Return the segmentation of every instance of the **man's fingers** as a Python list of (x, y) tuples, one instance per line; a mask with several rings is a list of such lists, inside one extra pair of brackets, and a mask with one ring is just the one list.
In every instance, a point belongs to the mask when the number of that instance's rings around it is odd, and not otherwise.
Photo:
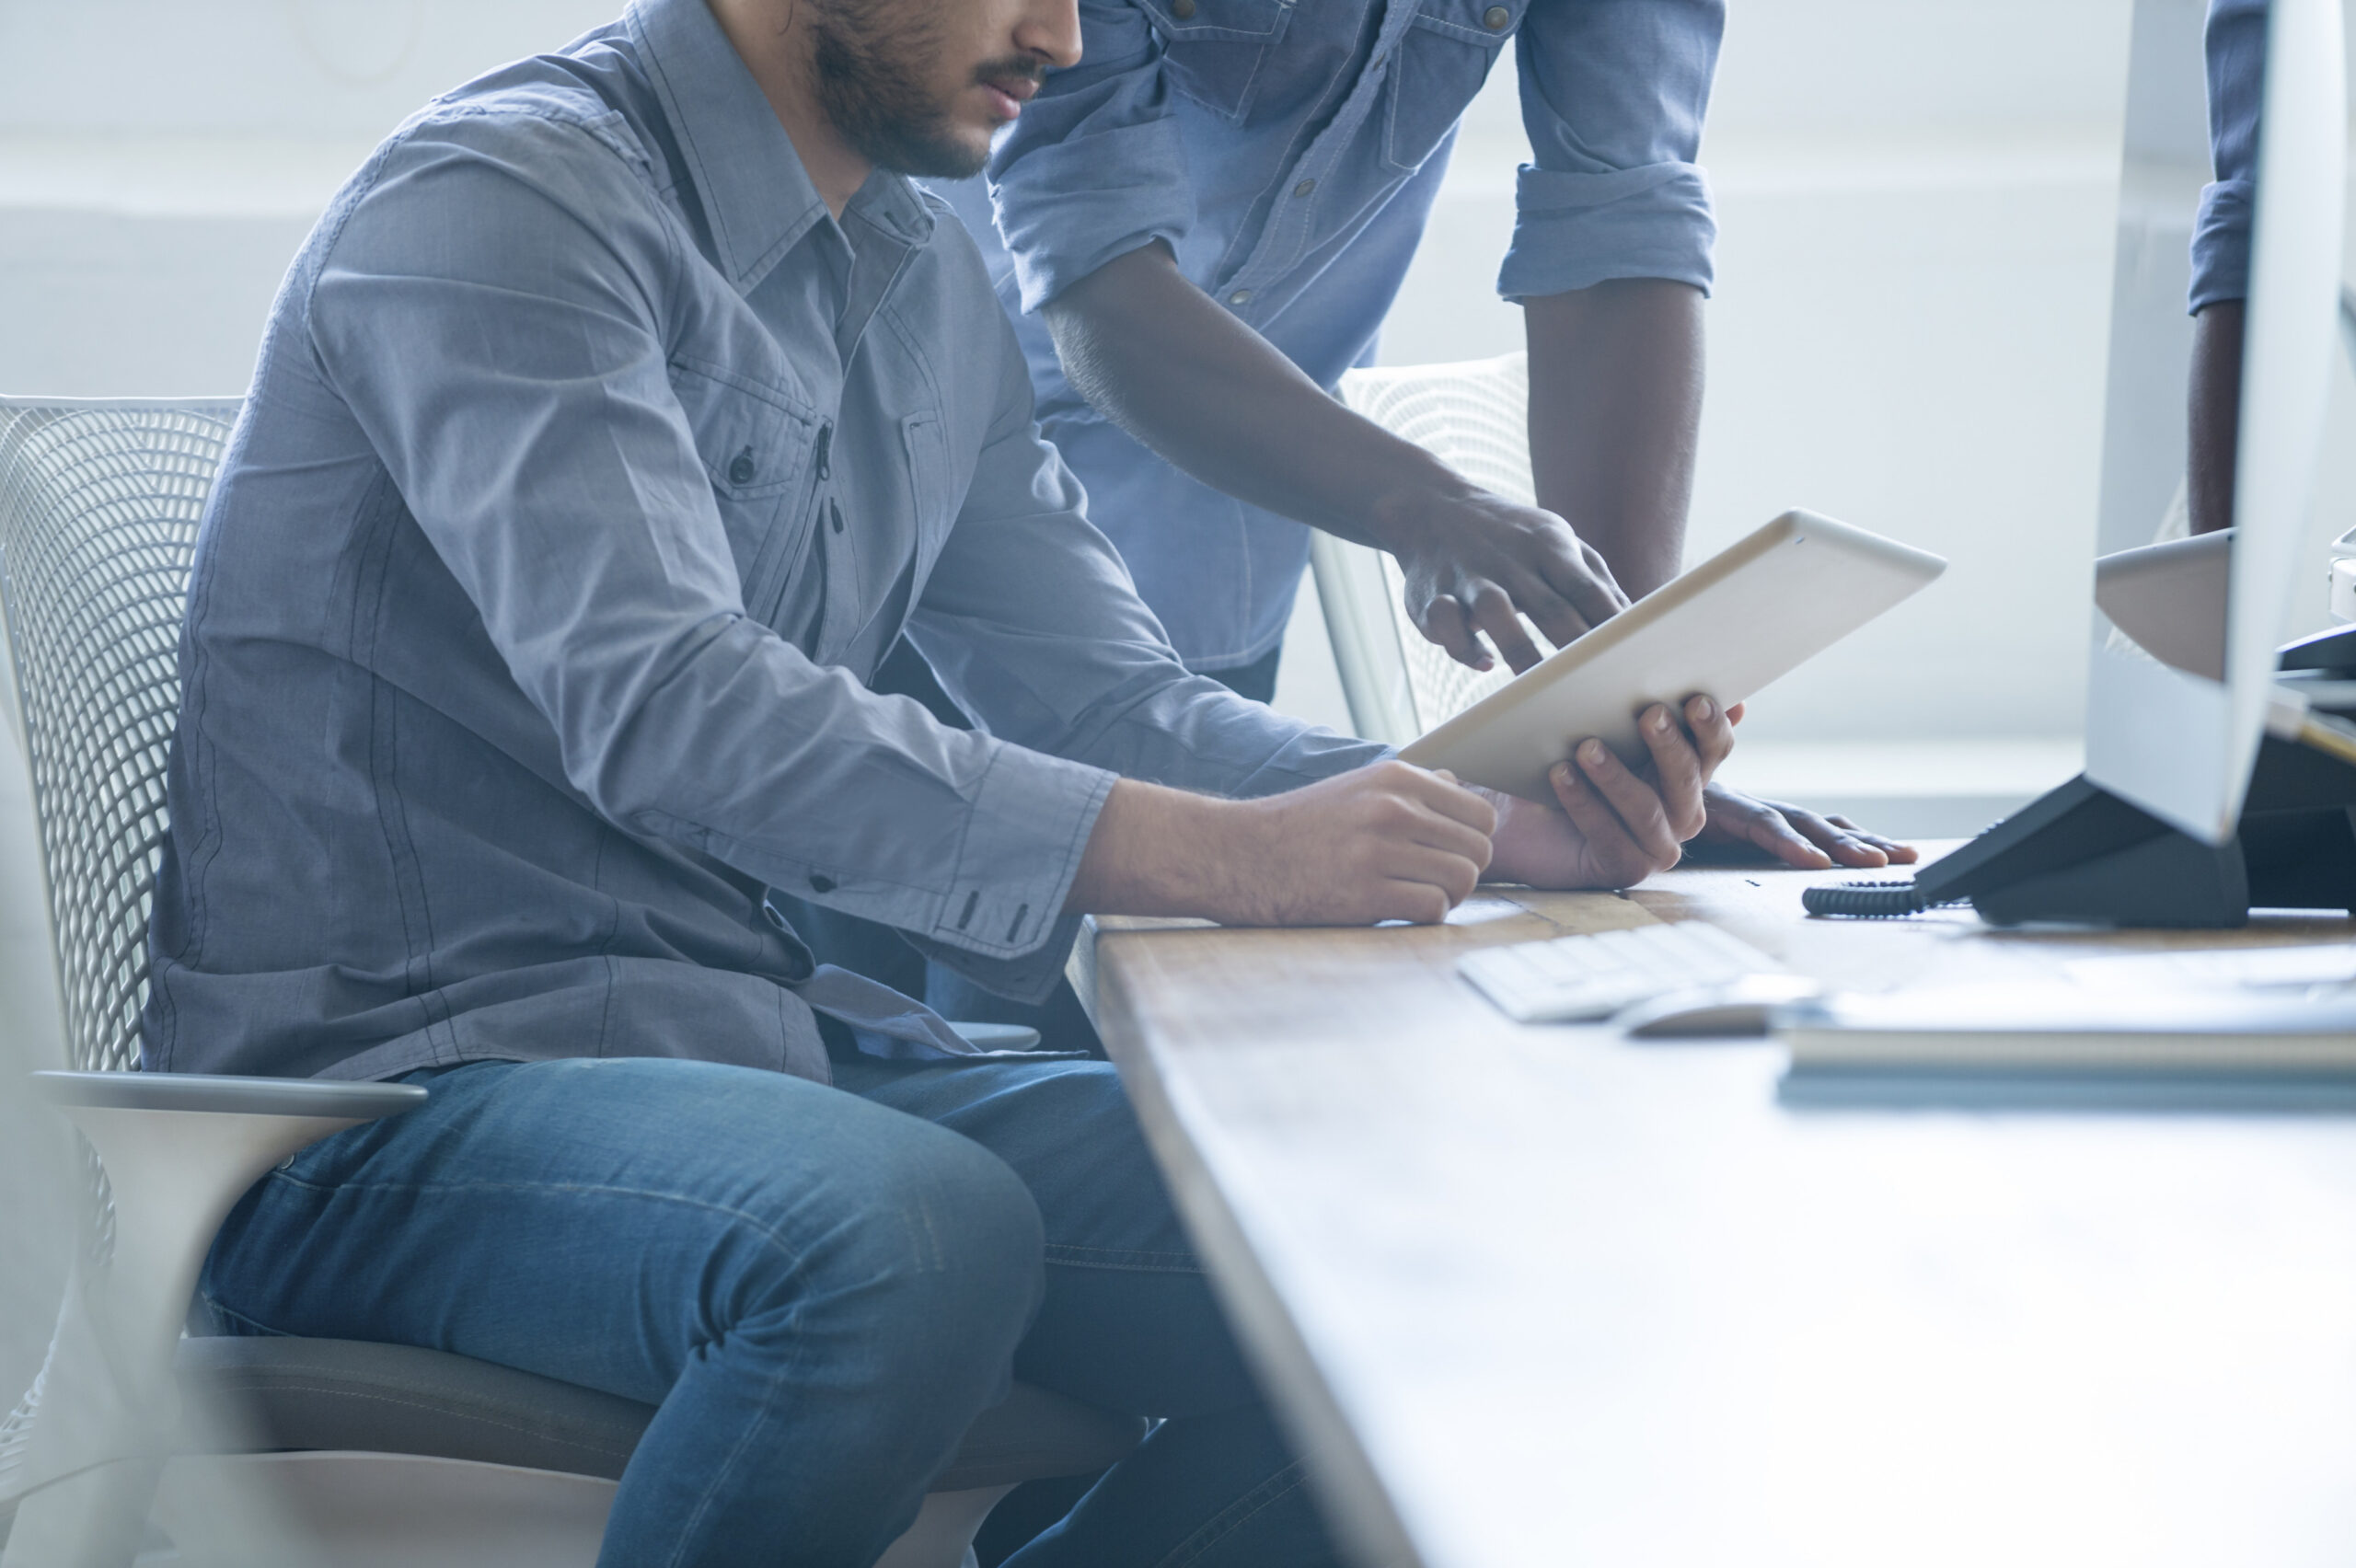
[(1496, 807), (1480, 793), (1465, 786), (1446, 771), (1430, 772), (1395, 759), (1380, 766), (1396, 770), (1396, 778), (1402, 792), (1438, 814), (1471, 828), (1485, 837), (1495, 833), (1497, 822)]
[(1777, 802), (1762, 802), (1785, 817), (1801, 835), (1843, 866), (1864, 869), (1880, 868), (1892, 862), (1891, 850), (1899, 847), (1882, 845), (1840, 818), (1829, 819), (1797, 807)]
[(1556, 555), (1547, 561), (1544, 570), (1548, 584), (1591, 627), (1611, 618), (1630, 603), (1600, 556), (1583, 545), (1576, 554)]
[[(1682, 841), (1667, 816), (1660, 793), (1623, 765), (1601, 741), (1591, 738), (1580, 743), (1573, 755), (1576, 769), (1603, 799), (1624, 825), (1628, 836), (1649, 862), (1660, 865), (1672, 864), (1680, 857)], [(1698, 784), (1693, 790), (1698, 801)]]
[(1491, 832), (1418, 804), (1408, 807), (1410, 813), (1395, 836), (1399, 842), (1417, 848), (1444, 854), (1471, 863), (1477, 871), (1487, 867), (1492, 850)]
[(1465, 858), (1419, 845), (1400, 846), (1384, 861), (1383, 872), (1396, 882), (1420, 884), (1441, 890), (1451, 907), (1472, 894), (1486, 863), (1485, 855), (1477, 862)]
[(1762, 802), (1752, 801), (1727, 808), (1734, 830), (1756, 847), (1799, 870), (1825, 870), (1836, 863), (1832, 855), (1797, 832), (1781, 811)]
[(1707, 820), (1702, 793), (1707, 779), (1702, 758), (1666, 705), (1655, 704), (1639, 716), (1638, 729), (1651, 755), (1657, 781), (1657, 798), (1670, 830), (1680, 843), (1700, 832)]
[(1495, 660), (1474, 634), (1459, 601), (1453, 595), (1440, 594), (1431, 598), (1415, 617), (1415, 623), (1427, 640), (1445, 650), (1452, 659), (1483, 673), (1494, 667)]
[(1510, 667), (1517, 672), (1528, 669), (1541, 659), (1542, 653), (1518, 615), (1513, 599), (1499, 584), (1485, 581), (1475, 587), (1472, 596), (1472, 619)]
[(1532, 572), (1517, 575), (1512, 583), (1514, 602), (1548, 641), (1559, 649), (1591, 629), (1597, 620), (1586, 615), (1556, 588), (1550, 576)]
[(1885, 853), (1890, 863), (1911, 864), (1919, 860), (1919, 852), (1913, 846), (1860, 828), (1843, 816), (1834, 814), (1824, 819), (1831, 824), (1864, 843)]
[(1624, 866), (1640, 860), (1643, 855), (1627, 827), (1577, 766), (1560, 762), (1550, 770), (1549, 778), (1558, 802), (1582, 837), (1593, 858), (1608, 866)]
[(1734, 744), (1733, 724), (1727, 714), (1707, 695), (1697, 694), (1687, 698), (1681, 706), (1685, 722), (1701, 762), (1703, 778), (1706, 782), (1732, 751)]

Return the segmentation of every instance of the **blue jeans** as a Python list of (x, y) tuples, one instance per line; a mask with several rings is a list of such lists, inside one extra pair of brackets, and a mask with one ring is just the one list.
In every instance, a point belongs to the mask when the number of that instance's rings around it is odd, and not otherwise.
[(458, 1066), (414, 1076), (432, 1091), (421, 1109), (322, 1140), (258, 1183), (225, 1223), (204, 1272), (204, 1297), (227, 1330), (412, 1343), (472, 1355), (661, 1406), (620, 1482), (600, 1562), (605, 1565), (869, 1564), (906, 1526), (967, 1424), (1017, 1377), (1094, 1404), (1166, 1420), (1062, 1521), (1016, 1554), (1016, 1568), (1273, 1568), (1331, 1562), (1332, 1551), (1183, 1237), (1112, 1068), (1089, 1061), (913, 1065), (840, 1061), (836, 1088), (751, 1069), (681, 1061), (613, 1058)]

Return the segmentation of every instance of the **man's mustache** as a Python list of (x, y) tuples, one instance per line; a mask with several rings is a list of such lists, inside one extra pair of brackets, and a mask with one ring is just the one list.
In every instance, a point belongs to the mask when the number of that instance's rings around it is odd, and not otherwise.
[(976, 84), (1004, 88), (1016, 83), (1026, 83), (1035, 90), (1042, 84), (1048, 70), (1047, 63), (1034, 57), (1023, 56), (1006, 58), (983, 63), (974, 72)]

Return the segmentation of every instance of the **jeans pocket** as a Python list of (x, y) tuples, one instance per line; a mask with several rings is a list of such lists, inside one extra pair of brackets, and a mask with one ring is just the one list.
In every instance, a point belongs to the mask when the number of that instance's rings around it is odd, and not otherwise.
[(1394, 170), (1410, 173), (1421, 167), (1449, 133), (1481, 88), (1519, 16), (1524, 0), (1505, 6), (1490, 0), (1427, 0), (1398, 45), (1392, 64), (1384, 142), (1384, 161)]
[(1285, 33), (1293, 7), (1290, 0), (1138, 0), (1163, 41), (1163, 75), (1172, 88), (1230, 120), (1241, 122), (1248, 112), (1271, 52)]

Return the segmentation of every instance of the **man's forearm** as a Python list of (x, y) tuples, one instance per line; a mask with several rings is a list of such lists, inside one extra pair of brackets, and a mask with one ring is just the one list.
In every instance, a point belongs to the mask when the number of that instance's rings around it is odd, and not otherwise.
[(1600, 549), (1623, 590), (1638, 597), (1678, 574), (1692, 482), (1703, 381), (1702, 294), (1680, 282), (1646, 279), (1608, 282), (1588, 289), (1525, 301), (1526, 332), (1530, 355), (1530, 436), (1537, 504), (1566, 519), (1583, 539)]
[(2232, 526), (2234, 515), (2241, 379), (2246, 317), (2245, 300), (2220, 300), (2196, 316), (2189, 398), (2188, 506), (2190, 532), (2199, 535)]
[(1225, 310), (1183, 275), (1166, 248), (1156, 242), (1109, 263), (1051, 302), (1043, 311), (1068, 380), (1093, 406), (1157, 454), (1213, 489), (1348, 539), (1396, 550), (1414, 548), (1433, 502), (1459, 499), (1474, 488), (1421, 448), (1392, 435), (1330, 397), (1264, 338)]

